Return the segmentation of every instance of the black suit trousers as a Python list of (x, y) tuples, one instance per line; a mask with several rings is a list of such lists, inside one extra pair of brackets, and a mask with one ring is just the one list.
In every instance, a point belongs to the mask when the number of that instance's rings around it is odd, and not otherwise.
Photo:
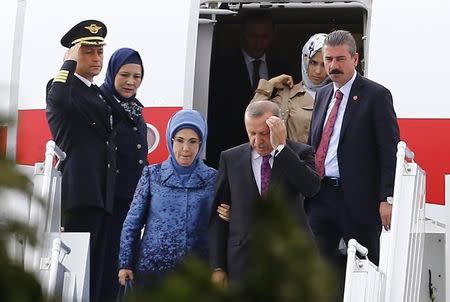
[(87, 207), (81, 207), (64, 211), (62, 219), (65, 232), (90, 232), (90, 302), (105, 301), (105, 294), (102, 290), (102, 285), (104, 266), (104, 260), (106, 255), (108, 234), (111, 222), (111, 215), (101, 208)]
[(113, 301), (119, 290), (118, 274), (119, 268), (118, 260), (120, 247), (120, 240), (122, 227), (130, 206), (131, 200), (129, 199), (114, 199), (114, 208), (111, 220), (110, 229), (107, 236), (108, 247), (108, 251), (104, 256), (103, 278), (102, 293), (103, 297), (107, 299), (106, 301)]
[(348, 209), (344, 202), (343, 191), (341, 187), (335, 187), (322, 183), (321, 189), (317, 195), (309, 200), (306, 209), (308, 220), (314, 234), (316, 241), (323, 256), (333, 264), (345, 271), (345, 259), (338, 249), (340, 240), (342, 237), (346, 243), (352, 238), (357, 240), (361, 244), (367, 248), (369, 252), (368, 257), (374, 264), (378, 265), (379, 261), (379, 239), (382, 229), (378, 226), (362, 226), (351, 220), (348, 215)]

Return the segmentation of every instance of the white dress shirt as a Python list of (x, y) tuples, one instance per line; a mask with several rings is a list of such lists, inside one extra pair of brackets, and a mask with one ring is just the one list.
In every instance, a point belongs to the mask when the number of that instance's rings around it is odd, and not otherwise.
[(325, 176), (332, 177), (340, 177), (337, 153), (338, 146), (340, 134), (341, 131), (343, 118), (348, 101), (352, 85), (356, 77), (356, 70), (353, 76), (345, 85), (338, 89), (335, 84), (333, 84), (334, 88), (333, 93), (333, 98), (330, 103), (328, 107), (325, 121), (324, 126), (325, 126), (327, 120), (336, 101), (335, 97), (335, 92), (339, 89), (343, 94), (343, 98), (339, 107), (336, 120), (334, 126), (325, 160)]
[(92, 85), (95, 85), (95, 83), (90, 81), (82, 76), (76, 73), (73, 74), (76, 76), (84, 83), (89, 87)]
[[(243, 56), (244, 58), (248, 73), (251, 85), (257, 86), (258, 84), (259, 83), (254, 84), (253, 81), (253, 61), (256, 60), (249, 55), (242, 49)], [(259, 67), (259, 71), (260, 79), (264, 79), (269, 80), (268, 69), (266, 60), (266, 56), (265, 53), (262, 57), (258, 58), (261, 62)]]

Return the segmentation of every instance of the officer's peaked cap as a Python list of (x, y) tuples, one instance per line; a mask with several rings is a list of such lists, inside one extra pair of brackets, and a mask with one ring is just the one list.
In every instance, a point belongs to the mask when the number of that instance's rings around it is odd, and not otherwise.
[(76, 44), (80, 42), (84, 45), (100, 46), (105, 44), (104, 39), (107, 33), (107, 29), (104, 23), (96, 20), (86, 20), (79, 23), (73, 27), (63, 36), (61, 40), (61, 44), (65, 47), (69, 48)]

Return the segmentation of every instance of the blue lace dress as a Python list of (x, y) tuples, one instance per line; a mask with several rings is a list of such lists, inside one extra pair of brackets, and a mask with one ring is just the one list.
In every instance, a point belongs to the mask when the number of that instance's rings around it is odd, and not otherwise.
[[(182, 181), (173, 168), (169, 159), (160, 164), (150, 165), (145, 168), (137, 186), (133, 201), (123, 226), (120, 243), (119, 268), (131, 269), (139, 275), (152, 275), (159, 276), (172, 269), (189, 253), (195, 254), (207, 261), (208, 255), (208, 224), (213, 202), (216, 170), (207, 166), (200, 161), (188, 179)], [(141, 230), (145, 226), (143, 237), (140, 240)]]

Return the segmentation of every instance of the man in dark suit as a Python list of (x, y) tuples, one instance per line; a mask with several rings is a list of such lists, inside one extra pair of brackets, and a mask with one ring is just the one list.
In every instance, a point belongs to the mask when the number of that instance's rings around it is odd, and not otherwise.
[(319, 190), (320, 182), (314, 167), (314, 153), (312, 148), (307, 145), (286, 140), (287, 134), (285, 124), (280, 118), (280, 110), (277, 104), (269, 101), (258, 101), (250, 103), (245, 112), (245, 125), (248, 136), (249, 142), (230, 149), (221, 153), (217, 182), (214, 209), (223, 203), (230, 204), (232, 211), (231, 221), (226, 222), (215, 211), (212, 215), (210, 225), (210, 261), (214, 270), (212, 278), (215, 283), (224, 285), (229, 278), (232, 282), (244, 279), (248, 263), (247, 253), (251, 227), (253, 210), (265, 195), (269, 187), (280, 186), (287, 197), (286, 202), (293, 212), (298, 214), (299, 223), (305, 230), (309, 230), (303, 208), (304, 196), (312, 196)]
[(388, 201), (393, 194), (396, 154), (396, 145), (399, 140), (399, 131), (390, 91), (384, 87), (359, 75), (355, 69), (358, 63), (358, 55), (354, 38), (348, 31), (338, 30), (329, 34), (325, 40), (323, 50), (325, 67), (332, 81), (317, 92), (312, 118), (309, 142), (316, 150), (316, 169), (322, 181), (320, 192), (315, 196), (305, 201), (305, 207), (309, 222), (320, 250), (327, 259), (344, 273), (345, 258), (339, 253), (338, 248), (341, 237), (347, 242), (351, 237), (369, 249), (368, 258), (377, 265), (379, 261), (379, 239), (382, 224), (388, 230), (390, 226), (391, 206)]
[(217, 167), (220, 152), (231, 147), (244, 143), (247, 139), (242, 117), (246, 107), (253, 97), (260, 78), (267, 79), (287, 72), (286, 67), (275, 59), (267, 54), (272, 41), (274, 26), (271, 14), (267, 11), (255, 10), (244, 13), (241, 20), (241, 47), (230, 55), (214, 59), (211, 66), (210, 93), (208, 109), (208, 125), (209, 131), (206, 155), (208, 164), (213, 167)]
[(90, 232), (90, 301), (104, 301), (101, 295), (101, 284), (103, 269), (103, 260), (106, 250), (106, 240), (113, 207), (113, 198), (115, 170), (115, 150), (113, 137), (111, 109), (103, 99), (98, 88), (93, 83), (93, 78), (100, 73), (103, 62), (103, 52), (104, 38), (107, 32), (106, 26), (102, 22), (94, 20), (85, 20), (74, 26), (61, 40), (61, 44), (69, 49), (65, 55), (63, 64), (58, 74), (47, 86), (47, 119), (54, 139), (59, 147), (68, 154), (61, 167), (62, 175), (62, 191), (61, 195), (62, 217), (62, 225), (67, 232)]

